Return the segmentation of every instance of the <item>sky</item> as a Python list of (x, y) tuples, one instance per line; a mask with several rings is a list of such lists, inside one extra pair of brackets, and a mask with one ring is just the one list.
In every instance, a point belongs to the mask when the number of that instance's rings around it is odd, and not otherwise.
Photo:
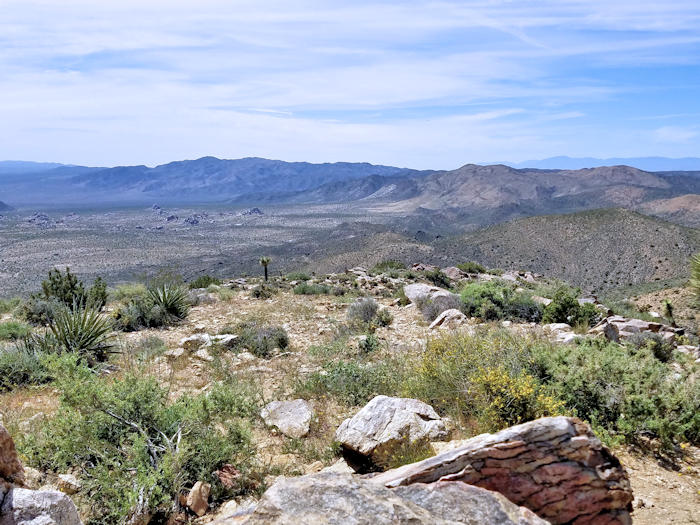
[(517, 161), (563, 155), (578, 157), (700, 156), (700, 1), (557, 0), (521, 1), (354, 1), (122, 0), (0, 0), (0, 159), (48, 161), (98, 166), (156, 164), (211, 155), (223, 158), (258, 157), (316, 162), (360, 161), (416, 168), (451, 169), (470, 162)]

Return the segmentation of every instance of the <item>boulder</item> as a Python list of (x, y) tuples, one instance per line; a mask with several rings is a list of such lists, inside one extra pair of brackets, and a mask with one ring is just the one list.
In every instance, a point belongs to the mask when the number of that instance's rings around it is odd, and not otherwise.
[(194, 485), (188, 494), (186, 500), (186, 506), (199, 517), (203, 516), (209, 509), (208, 499), (210, 494), (211, 488), (210, 484), (204, 482), (198, 481)]
[(0, 482), (4, 481), (22, 486), (25, 480), (24, 470), (17, 454), (13, 439), (5, 427), (0, 424)]
[(393, 490), (347, 474), (324, 472), (316, 474), (292, 478), (281, 478), (265, 493), (255, 509), (250, 512), (247, 521), (241, 514), (235, 514), (218, 522), (223, 525), (237, 523), (275, 525), (303, 523), (362, 525), (448, 525), (453, 524), (490, 525), (547, 525), (544, 521), (526, 509), (519, 508), (498, 494), (462, 483), (438, 483), (430, 485), (416, 485)]
[(32, 490), (21, 488), (12, 488), (4, 497), (0, 505), (0, 525), (82, 525), (78, 512), (73, 502), (66, 494), (56, 491)]
[(431, 323), (429, 327), (430, 329), (441, 328), (449, 328), (453, 329), (465, 323), (468, 319), (460, 310), (452, 308), (444, 311)]
[(221, 335), (216, 335), (211, 337), (212, 343), (224, 348), (230, 349), (234, 349), (240, 336), (232, 334), (223, 334)]
[(570, 343), (581, 337), (579, 335), (574, 333), (572, 327), (566, 323), (550, 323), (542, 326), (543, 331), (557, 342), (562, 343)]
[(539, 296), (532, 296), (532, 300), (536, 303), (540, 304), (546, 307), (547, 306), (553, 302), (553, 300), (551, 299)]
[(211, 345), (211, 337), (207, 334), (201, 333), (197, 333), (190, 336), (184, 338), (180, 340), (179, 346), (190, 352), (194, 351), (202, 347), (206, 347)]
[(463, 271), (456, 267), (447, 267), (442, 270), (445, 275), (449, 278), (454, 281), (458, 281), (462, 279), (467, 277), (467, 274)]
[(278, 428), (284, 435), (294, 438), (301, 438), (308, 434), (311, 420), (313, 416), (313, 410), (307, 401), (300, 399), (289, 401), (275, 401), (268, 404), (261, 410), (261, 416), (266, 425)]
[(684, 331), (682, 329), (662, 324), (663, 323), (645, 321), (640, 319), (631, 319), (616, 315), (606, 317), (595, 326), (589, 330), (589, 334), (594, 335), (604, 335), (608, 340), (619, 342), (631, 337), (635, 334), (644, 333), (652, 333), (659, 334), (666, 342), (673, 343), (678, 335), (683, 335)]
[(66, 494), (71, 495), (78, 493), (81, 489), (81, 483), (79, 479), (72, 474), (60, 474), (58, 478), (56, 486), (62, 492)]
[(345, 420), (336, 431), (336, 439), (342, 446), (345, 458), (349, 465), (357, 471), (375, 470), (389, 457), (402, 446), (446, 439), (447, 435), (445, 424), (432, 407), (418, 400), (407, 398), (398, 398), (381, 395), (374, 398), (353, 417)]
[(415, 283), (404, 286), (404, 293), (409, 300), (414, 304), (420, 298), (426, 298), (432, 300), (441, 296), (450, 296), (453, 294), (445, 289), (423, 283)]
[(462, 446), (422, 461), (379, 474), (371, 478), (372, 482), (391, 488), (419, 483), (451, 482), (460, 481), (500, 493), (514, 503), (528, 508), (553, 524), (580, 523), (631, 524), (630, 514), (633, 495), (627, 474), (617, 458), (595, 437), (589, 426), (577, 419), (560, 416), (540, 419), (512, 427), (495, 434), (484, 434), (465, 441)]

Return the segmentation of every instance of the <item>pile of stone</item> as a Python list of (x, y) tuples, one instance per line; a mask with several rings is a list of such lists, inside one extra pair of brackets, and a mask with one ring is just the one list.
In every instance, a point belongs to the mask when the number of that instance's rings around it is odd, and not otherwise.
[[(5, 428), (0, 424), (0, 525), (82, 525), (77, 509), (69, 496), (63, 492), (52, 490), (32, 490), (26, 487), (24, 469), (18, 457), (13, 440)], [(79, 482), (68, 475), (59, 480), (59, 485), (64, 484), (67, 491), (75, 491), (79, 486)]]

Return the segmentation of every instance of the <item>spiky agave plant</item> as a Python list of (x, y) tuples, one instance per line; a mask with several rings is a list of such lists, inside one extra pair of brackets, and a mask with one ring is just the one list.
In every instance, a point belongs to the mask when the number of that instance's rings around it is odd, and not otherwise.
[(90, 364), (105, 360), (114, 347), (112, 343), (112, 325), (109, 319), (101, 315), (97, 309), (75, 304), (72, 309), (67, 307), (60, 309), (55, 317), (49, 325), (50, 332), (56, 344), (61, 351), (74, 352), (84, 356)]
[(149, 290), (149, 295), (154, 305), (162, 309), (165, 314), (172, 320), (181, 320), (187, 317), (189, 311), (188, 296), (187, 291), (181, 286), (174, 284), (166, 283), (150, 289)]

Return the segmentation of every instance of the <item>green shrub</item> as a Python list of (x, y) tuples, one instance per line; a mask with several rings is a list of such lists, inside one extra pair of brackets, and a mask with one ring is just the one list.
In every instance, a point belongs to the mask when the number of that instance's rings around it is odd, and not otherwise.
[[(211, 500), (215, 503), (248, 493), (262, 482), (253, 459), (255, 452), (247, 425), (241, 417), (247, 417), (254, 403), (235, 387), (218, 385), (207, 394), (181, 396), (175, 401), (169, 401), (167, 390), (159, 385), (155, 378), (132, 374), (116, 380), (104, 379), (79, 365), (74, 364), (61, 374), (61, 404), (56, 414), (45, 422), (39, 432), (18, 439), (18, 449), (34, 465), (46, 471), (80, 470), (84, 494), (90, 505), (89, 524), (121, 524), (131, 520), (146, 523), (151, 516), (158, 522), (166, 522), (169, 515), (179, 508), (178, 497), (198, 480), (212, 484)], [(214, 473), (226, 464), (234, 465), (239, 474), (231, 488), (224, 487)]]
[(577, 298), (578, 290), (572, 290), (567, 287), (560, 287), (554, 294), (551, 303), (547, 305), (544, 309), (542, 320), (545, 323), (567, 323), (573, 326), (578, 325), (585, 325), (592, 326), (600, 317), (600, 313), (593, 304), (588, 303), (580, 305)]
[(107, 296), (105, 281), (100, 277), (96, 278), (91, 288), (86, 290), (84, 284), (75, 275), (70, 272), (70, 268), (66, 268), (65, 274), (58, 269), (53, 269), (49, 271), (48, 278), (42, 282), (42, 292), (44, 299), (55, 299), (68, 307), (88, 305), (99, 310), (106, 304)]
[(100, 310), (106, 305), (108, 296), (106, 282), (101, 277), (97, 277), (93, 283), (92, 287), (87, 291), (85, 303), (86, 306)]
[(450, 309), (457, 309), (464, 312), (464, 304), (458, 294), (451, 294), (446, 296), (441, 295), (431, 299), (426, 296), (419, 296), (416, 301), (416, 305), (426, 321), (432, 322), (434, 320), (443, 312)]
[(280, 326), (265, 325), (254, 322), (247, 322), (238, 326), (235, 331), (239, 336), (236, 342), (237, 347), (241, 348), (245, 348), (258, 357), (266, 358), (270, 356), (273, 350), (277, 348), (284, 350), (289, 346), (289, 338), (285, 329)]
[(659, 360), (663, 362), (667, 362), (671, 359), (674, 349), (674, 345), (670, 342), (665, 341), (658, 333), (635, 333), (624, 342), (638, 351), (644, 349), (650, 352)]
[(208, 275), (203, 275), (198, 277), (194, 280), (189, 283), (188, 286), (191, 289), (199, 289), (206, 288), (213, 284), (214, 285), (221, 285), (222, 281), (215, 277)]
[(286, 280), (289, 281), (306, 281), (311, 280), (312, 277), (307, 274), (303, 272), (293, 272), (288, 274), (287, 273)]
[(145, 284), (141, 283), (129, 283), (120, 285), (110, 291), (110, 295), (111, 299), (121, 302), (128, 302), (134, 299), (140, 298), (143, 299), (148, 295), (148, 290)]
[(443, 414), (447, 414), (464, 425), (479, 431), (494, 431), (508, 426), (544, 416), (561, 414), (565, 411), (563, 404), (544, 387), (529, 371), (531, 346), (539, 343), (535, 340), (516, 336), (501, 330), (472, 335), (461, 333), (444, 334), (428, 341), (427, 349), (406, 376), (403, 383), (405, 395), (418, 398), (430, 404)]
[(348, 307), (347, 316), (348, 320), (352, 323), (368, 324), (372, 322), (377, 314), (379, 309), (378, 303), (372, 298), (367, 297), (363, 297), (358, 299)]
[(472, 261), (467, 262), (456, 265), (458, 266), (456, 267), (466, 273), (475, 274), (482, 274), (487, 272), (486, 268), (480, 264)]
[(427, 271), (423, 274), (424, 278), (436, 286), (441, 287), (448, 289), (451, 287), (451, 280), (441, 269), (437, 268), (433, 270)]
[(532, 371), (581, 418), (591, 423), (597, 434), (609, 442), (634, 442), (643, 436), (659, 438), (666, 447), (679, 442), (700, 443), (700, 382), (689, 379), (694, 370), (683, 371), (679, 378), (671, 366), (658, 360), (647, 346), (637, 349), (599, 340), (588, 340), (578, 345), (558, 345), (534, 348)]
[(360, 354), (370, 354), (374, 352), (379, 349), (380, 343), (377, 337), (373, 333), (369, 333), (361, 337), (358, 341), (358, 347)]
[(468, 283), (462, 290), (461, 294), (462, 304), (462, 311), (468, 316), (478, 317), (487, 321), (504, 319), (537, 322), (542, 319), (542, 307), (533, 301), (530, 295), (525, 292), (516, 291), (515, 286), (504, 282), (490, 281), (491, 282)]
[(10, 390), (19, 387), (42, 384), (47, 382), (51, 379), (51, 375), (44, 361), (45, 354), (40, 350), (29, 345), (20, 344), (10, 346), (0, 347), (0, 392)]
[(624, 317), (640, 319), (652, 322), (658, 322), (660, 319), (652, 317), (648, 312), (641, 312), (633, 302), (626, 300), (619, 301), (616, 301), (605, 303), (614, 315), (619, 315)]
[(269, 299), (278, 293), (278, 289), (274, 287), (264, 283), (256, 286), (251, 290), (251, 297), (258, 299)]
[(111, 332), (112, 325), (109, 319), (101, 315), (97, 309), (86, 307), (71, 309), (64, 307), (57, 314), (49, 325), (50, 334), (60, 350), (64, 352), (75, 353), (87, 359), (89, 363), (104, 361), (113, 348)]
[(386, 308), (382, 308), (378, 310), (378, 311), (375, 317), (375, 321), (378, 326), (383, 327), (389, 326), (393, 321), (393, 317), (390, 311)]
[(131, 299), (125, 304), (118, 307), (113, 314), (115, 328), (126, 332), (135, 331), (145, 328), (154, 328), (166, 326), (170, 324), (171, 319), (162, 307), (155, 305), (150, 298), (137, 296)]
[(405, 264), (401, 261), (389, 259), (390, 260), (385, 260), (378, 263), (370, 270), (370, 274), (378, 274), (385, 273), (391, 271), (402, 270), (406, 269)]
[(0, 322), (0, 340), (15, 340), (23, 338), (29, 335), (32, 329), (27, 325), (23, 323), (15, 321), (7, 321), (5, 322)]
[(321, 284), (310, 284), (306, 282), (302, 282), (294, 287), (293, 290), (294, 294), (301, 295), (322, 295), (331, 293), (331, 289), (329, 286)]
[(315, 372), (310, 375), (307, 380), (297, 385), (297, 394), (319, 397), (331, 396), (343, 403), (352, 406), (363, 405), (378, 394), (393, 395), (397, 393), (398, 377), (396, 365), (388, 362), (364, 365), (351, 361), (337, 361), (326, 364), (322, 372)]
[(32, 294), (27, 301), (21, 304), (18, 310), (18, 316), (30, 323), (34, 325), (48, 325), (55, 315), (65, 305), (54, 298), (46, 299), (37, 294)]
[(16, 297), (14, 298), (4, 299), (0, 299), (0, 314), (3, 314), (12, 312), (18, 308), (22, 302), (20, 298)]

